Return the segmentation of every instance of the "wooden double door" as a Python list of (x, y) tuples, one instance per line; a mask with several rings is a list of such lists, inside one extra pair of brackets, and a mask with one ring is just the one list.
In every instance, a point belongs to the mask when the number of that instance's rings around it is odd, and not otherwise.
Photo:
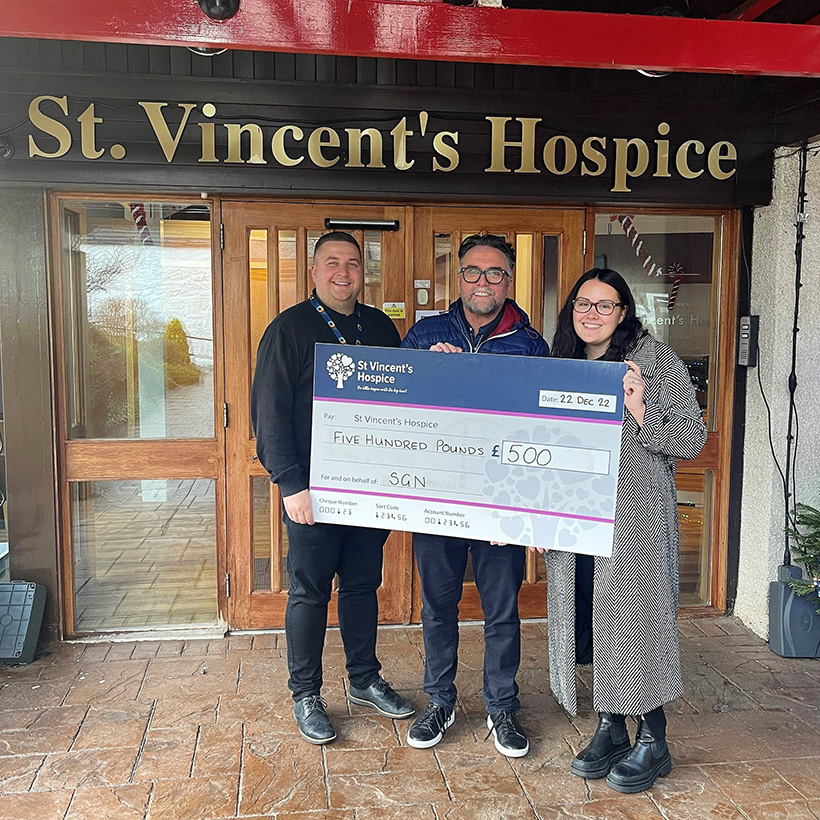
[[(517, 263), (511, 296), (529, 313), (533, 325), (550, 335), (558, 299), (584, 269), (584, 211), (580, 209), (449, 207), (408, 207), (352, 204), (258, 203), (222, 201), (223, 248), (222, 267), (223, 292), (227, 573), (229, 582), (228, 615), (231, 629), (282, 627), (287, 597), (287, 539), (281, 516), (281, 498), (257, 459), (251, 425), (249, 399), (258, 342), (268, 323), (286, 308), (306, 298), (312, 288), (308, 272), (315, 243), (326, 230), (326, 219), (349, 226), (363, 248), (365, 273), (364, 302), (390, 311), (402, 336), (423, 312), (445, 309), (457, 296), (457, 250), (461, 240), (472, 232), (505, 234), (517, 250)], [(394, 531), (386, 542), (379, 615), (382, 623), (406, 623), (420, 620), (420, 591), (412, 557), (412, 535)], [(546, 616), (544, 564), (529, 552), (526, 577), (520, 598), (522, 618)], [(483, 617), (469, 567), (460, 611), (464, 620)], [(336, 623), (335, 594), (329, 618)]]

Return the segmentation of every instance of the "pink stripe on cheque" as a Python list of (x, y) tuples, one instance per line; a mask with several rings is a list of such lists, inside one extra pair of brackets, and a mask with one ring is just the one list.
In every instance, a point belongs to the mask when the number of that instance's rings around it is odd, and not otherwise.
[[(503, 506), (476, 502), (447, 500), (448, 504), (494, 509), (516, 512), (589, 521), (600, 523), (614, 523), (614, 519), (601, 518), (538, 510)], [(311, 492), (327, 492), (353, 494), (408, 500), (417, 500), (426, 502), (441, 503), (443, 499), (372, 492), (361, 490), (311, 486)]]
[(530, 413), (519, 413), (503, 412), (481, 409), (421, 405), (370, 401), (363, 401), (340, 398), (321, 397), (313, 400), (317, 402), (343, 403), (384, 407), (438, 410), (465, 413), (501, 415), (515, 417), (535, 418), (543, 420), (549, 420), (605, 424), (622, 426), (622, 420), (612, 419), (575, 417), (567, 417)]

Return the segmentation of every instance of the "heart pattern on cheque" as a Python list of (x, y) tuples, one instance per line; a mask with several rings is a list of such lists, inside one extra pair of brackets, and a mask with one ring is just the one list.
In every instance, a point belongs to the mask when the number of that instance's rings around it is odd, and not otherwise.
[[(500, 483), (509, 474), (510, 470), (508, 466), (494, 460), (489, 460), (486, 464), (486, 472), (488, 477), (493, 484)], [(485, 488), (485, 494), (490, 495), (492, 494), (492, 488)]]
[(528, 499), (534, 500), (539, 494), (541, 487), (541, 483), (536, 476), (531, 476), (525, 480), (518, 481), (516, 484), (516, 491), (522, 496)]
[[(580, 516), (612, 515), (615, 480), (611, 474), (605, 476), (567, 470), (511, 468), (490, 458), (485, 465), (486, 482), (483, 493), (500, 507), (547, 509), (560, 509), (564, 512)], [(501, 529), (512, 540), (529, 536), (536, 545), (571, 548), (582, 533), (596, 526), (594, 521), (572, 520), (556, 516), (523, 514), (505, 517), (501, 522)], [(569, 447), (588, 447), (589, 443), (565, 433), (561, 428), (538, 425), (531, 432), (521, 429), (508, 437), (518, 442)]]

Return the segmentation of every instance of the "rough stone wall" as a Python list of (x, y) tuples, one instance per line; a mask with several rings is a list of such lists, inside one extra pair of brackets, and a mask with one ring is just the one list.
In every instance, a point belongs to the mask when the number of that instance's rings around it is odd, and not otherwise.
[[(800, 160), (793, 149), (780, 149), (775, 162), (774, 194), (771, 206), (755, 211), (751, 296), (752, 313), (760, 315), (760, 338), (759, 377), (771, 410), (772, 441), (779, 462), (784, 468), (788, 411), (788, 377), (791, 367), (792, 328), (794, 323), (795, 229)], [(766, 409), (758, 380), (758, 372), (748, 371), (739, 578), (735, 614), (760, 636), (768, 637), (768, 587), (783, 559), (784, 500), (782, 480), (771, 452)], [(820, 348), (820, 157), (809, 152), (806, 215), (797, 360), (798, 385), (796, 395), (799, 424), (798, 454), (795, 472), (797, 500), (820, 507), (820, 369), (817, 352)]]

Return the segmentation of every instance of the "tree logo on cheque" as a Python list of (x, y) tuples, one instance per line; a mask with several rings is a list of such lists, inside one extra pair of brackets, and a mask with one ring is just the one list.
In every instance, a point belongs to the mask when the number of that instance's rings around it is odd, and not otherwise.
[(346, 380), (355, 372), (354, 361), (350, 356), (342, 353), (335, 353), (327, 360), (326, 367), (329, 376), (336, 381), (336, 385), (337, 389), (342, 389)]

